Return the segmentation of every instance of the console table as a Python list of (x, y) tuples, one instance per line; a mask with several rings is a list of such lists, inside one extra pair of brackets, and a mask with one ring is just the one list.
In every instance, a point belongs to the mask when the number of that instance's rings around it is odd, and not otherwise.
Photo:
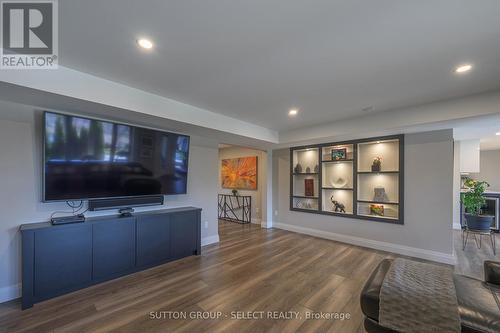
[(130, 217), (108, 216), (88, 218), (85, 222), (55, 226), (48, 222), (21, 225), (22, 245), (22, 309), (30, 308), (35, 303), (90, 286), (105, 281), (126, 275), (184, 257), (201, 254), (201, 208), (186, 207), (137, 213)]
[(246, 224), (251, 222), (251, 196), (230, 195), (226, 194), (218, 194), (218, 218), (221, 220), (225, 220), (242, 224)]

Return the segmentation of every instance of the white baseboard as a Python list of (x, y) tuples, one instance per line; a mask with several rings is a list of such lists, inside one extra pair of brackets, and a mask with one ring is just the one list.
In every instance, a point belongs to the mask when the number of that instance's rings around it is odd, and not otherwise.
[(434, 261), (454, 265), (456, 262), (456, 258), (454, 254), (450, 254), (429, 250), (405, 246), (396, 244), (373, 240), (352, 236), (329, 232), (303, 227), (281, 223), (274, 223), (273, 226), (277, 228), (327, 239), (369, 248), (385, 251), (408, 256)]
[(220, 242), (219, 241), (219, 235), (214, 235), (212, 236), (206, 237), (201, 240), (201, 246), (204, 246), (216, 243)]
[(453, 229), (457, 230), (461, 230), (461, 226), (460, 223), (453, 223)]
[(17, 285), (13, 285), (0, 288), (0, 303), (6, 302), (20, 297), (21, 295), (21, 284), (15, 284)]

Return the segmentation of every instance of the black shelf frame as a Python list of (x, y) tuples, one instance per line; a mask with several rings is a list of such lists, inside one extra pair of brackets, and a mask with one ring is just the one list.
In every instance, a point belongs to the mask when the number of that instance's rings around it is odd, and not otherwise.
[(319, 199), (319, 196), (307, 196), (293, 195), (294, 198), (298, 198), (311, 199)]
[[(386, 136), (376, 137), (345, 141), (324, 143), (320, 144), (300, 146), (290, 148), (290, 210), (295, 211), (325, 215), (344, 217), (354, 219), (367, 220), (386, 223), (404, 225), (404, 135), (392, 135)], [(358, 171), (358, 144), (380, 141), (388, 141), (397, 139), (399, 152), (399, 171), (392, 170), (370, 171)], [(358, 199), (358, 175), (363, 175), (365, 174), (397, 174), (399, 179), (398, 182), (398, 202), (381, 202)], [(352, 180), (353, 184), (353, 188), (345, 188), (323, 187), (323, 163), (353, 163), (353, 169)], [(352, 191), (352, 213), (342, 213), (323, 210), (323, 190), (342, 191)], [(295, 151), (307, 149), (312, 149), (317, 150), (318, 162), (319, 173), (293, 173), (294, 162), (293, 157)], [(318, 184), (319, 188), (318, 197), (314, 197), (298, 196), (293, 194), (294, 176), (303, 175), (318, 175)], [(398, 206), (398, 218), (380, 216), (372, 215), (358, 214), (358, 203), (386, 204)], [(323, 148), (334, 146), (342, 146), (345, 145), (353, 145), (353, 159), (335, 160), (322, 160)], [(302, 198), (318, 200), (318, 209), (306, 209), (294, 207), (294, 198)]]
[(354, 162), (354, 159), (340, 159), (338, 160), (323, 160), (320, 162), (325, 163), (347, 163)]

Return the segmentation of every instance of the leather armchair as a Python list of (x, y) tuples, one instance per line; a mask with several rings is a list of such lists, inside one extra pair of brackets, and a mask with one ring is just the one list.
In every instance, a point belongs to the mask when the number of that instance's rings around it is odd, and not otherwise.
[[(473, 333), (500, 332), (500, 306), (495, 298), (500, 296), (500, 262), (489, 261), (485, 261), (484, 266), (485, 281), (481, 281), (470, 277), (455, 274), (453, 278), (456, 290), (462, 329), (463, 333), (468, 332)], [(361, 293), (361, 309), (365, 316), (364, 326), (366, 331), (370, 333), (390, 333), (395, 332), (380, 325), (378, 321), (379, 317), (379, 300), (380, 292), (384, 278), (390, 267), (392, 260), (388, 259), (384, 259), (372, 273), (368, 279)], [(498, 296), (494, 296), (495, 292)]]
[(488, 260), (484, 262), (484, 272), (485, 282), (491, 284), (497, 285), (500, 286), (500, 262), (497, 262)]

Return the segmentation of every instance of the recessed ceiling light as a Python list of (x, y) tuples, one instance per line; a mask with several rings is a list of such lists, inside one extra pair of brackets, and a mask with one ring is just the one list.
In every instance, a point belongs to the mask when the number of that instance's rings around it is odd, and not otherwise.
[(139, 39), (138, 41), (137, 39), (137, 43), (141, 48), (148, 49), (152, 49), (153, 47), (153, 42), (147, 39)]
[(290, 109), (288, 114), (291, 116), (294, 116), (298, 114), (298, 110), (296, 109)]
[(500, 136), (500, 132), (496, 132), (496, 135), (499, 136)]
[(455, 68), (455, 72), (458, 73), (464, 73), (470, 71), (472, 69), (472, 65), (468, 64), (463, 64), (465, 65), (461, 65)]

